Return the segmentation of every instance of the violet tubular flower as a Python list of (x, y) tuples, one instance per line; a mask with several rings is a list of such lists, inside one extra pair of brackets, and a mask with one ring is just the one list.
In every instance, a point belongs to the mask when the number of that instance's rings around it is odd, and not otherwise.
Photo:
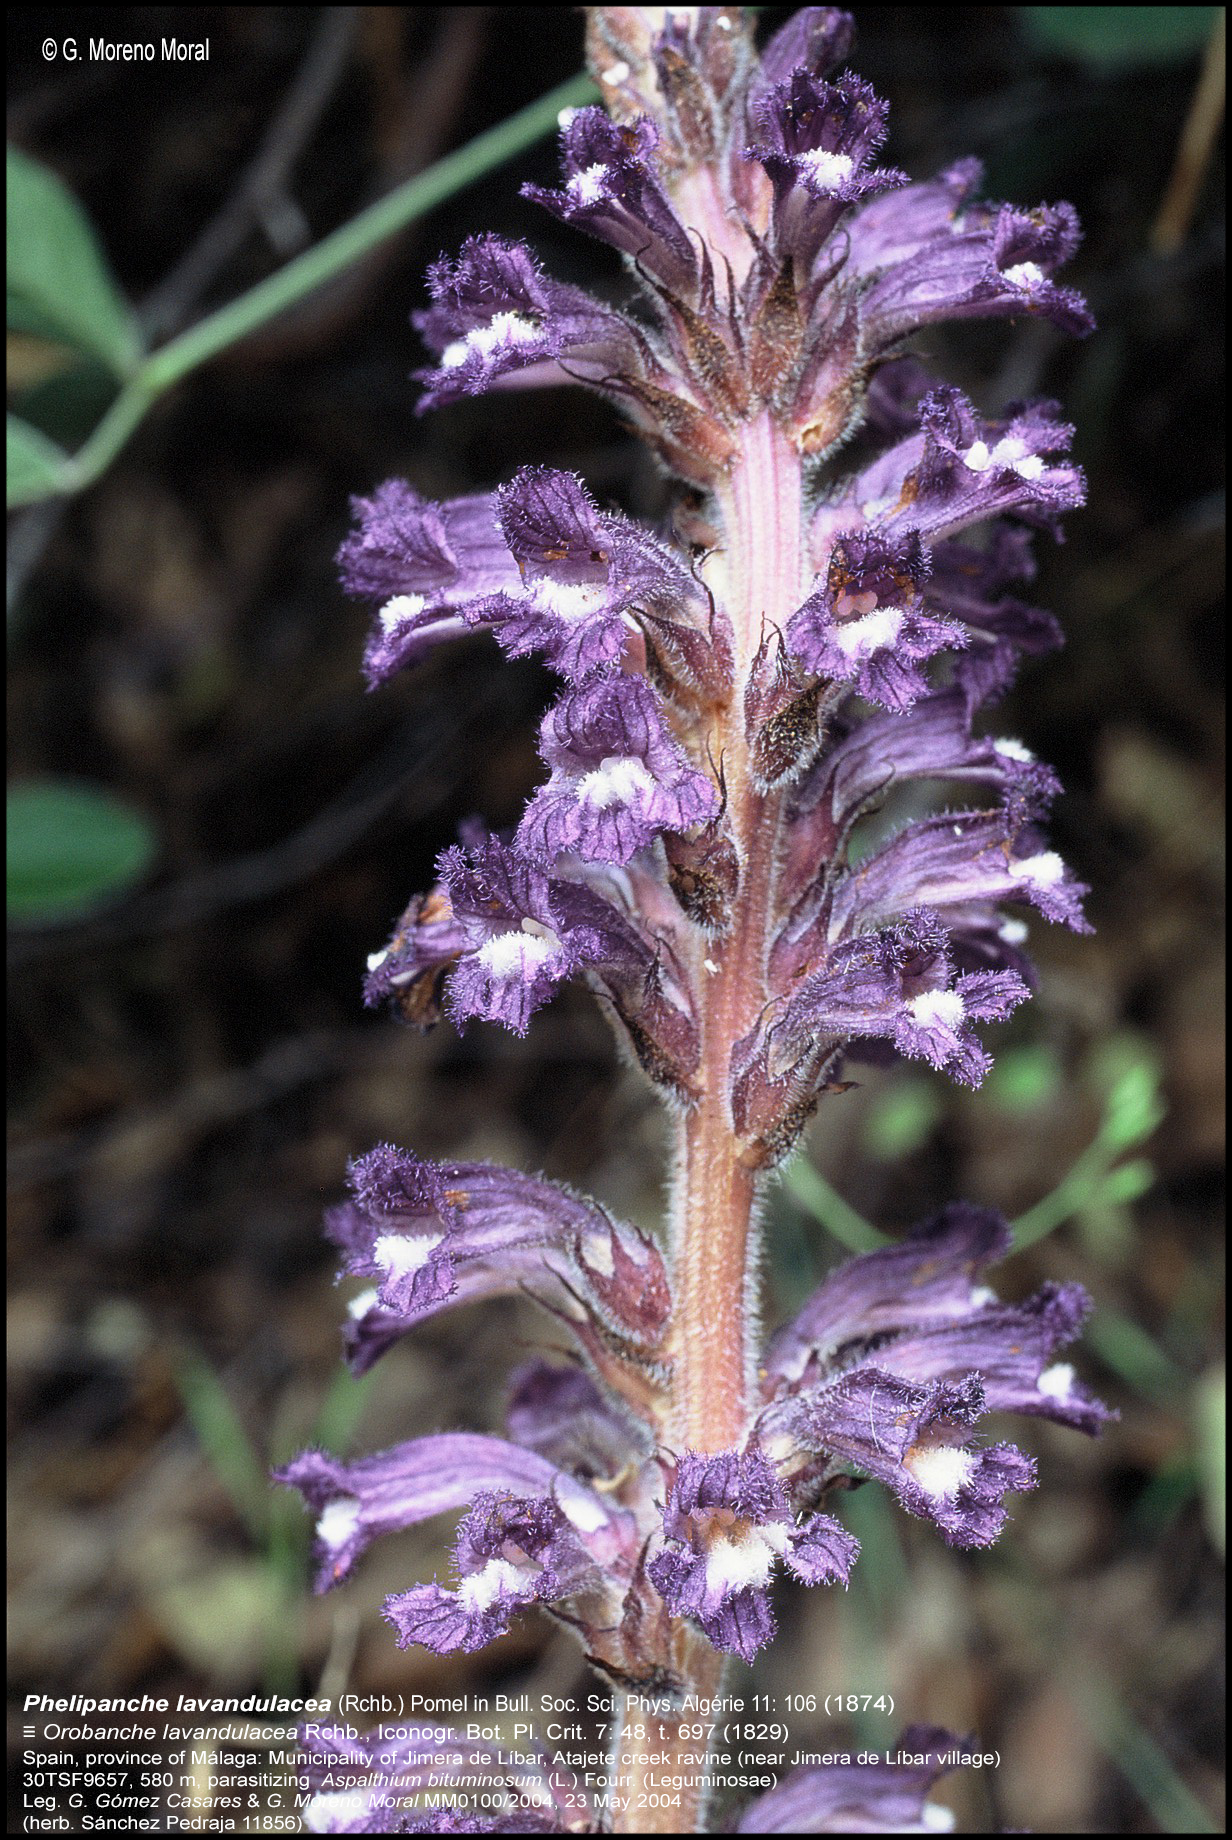
[[(855, 1478), (874, 1479), (954, 1546), (987, 1546), (1037, 1476), (1031, 1456), (985, 1434), (986, 1413), (1015, 1412), (1095, 1433), (1109, 1415), (1061, 1356), (1088, 1307), (1077, 1285), (1047, 1285), (1023, 1303), (999, 1303), (983, 1275), (1011, 1246), (999, 1216), (957, 1205), (895, 1245), (845, 1264), (762, 1346), (756, 1304), (761, 1196), (820, 1102), (836, 1102), (847, 1058), (872, 1044), (978, 1086), (991, 1064), (985, 1033), (1031, 994), (1021, 909), (1081, 932), (1083, 888), (1046, 840), (1055, 775), (984, 716), (1020, 664), (1060, 642), (1055, 620), (1023, 601), (1033, 531), (1053, 531), (1085, 491), (1055, 405), (1020, 403), (991, 418), (925, 370), (906, 342), (941, 320), (1035, 317), (1079, 337), (1092, 329), (1083, 301), (1055, 278), (1079, 240), (1071, 209), (984, 202), (974, 161), (920, 183), (881, 161), (888, 110), (863, 80), (838, 70), (853, 42), (851, 19), (834, 8), (804, 8), (757, 55), (744, 9), (589, 8), (589, 56), (605, 101), (561, 120), (562, 186), (526, 196), (623, 255), (640, 303), (627, 313), (552, 279), (524, 246), (479, 236), (430, 271), (423, 408), (502, 389), (573, 383), (609, 397), (684, 488), (672, 526), (651, 531), (606, 505), (573, 473), (530, 464), (495, 489), (435, 505), (398, 480), (355, 502), (356, 528), (339, 553), (344, 585), (374, 610), (365, 668), (373, 686), (463, 632), (486, 631), (509, 656), (538, 655), (561, 682), (539, 732), (545, 777), (508, 839), (467, 832), (370, 962), (365, 994), (420, 1026), (483, 1019), (521, 1033), (564, 981), (589, 984), (668, 1107), (676, 1144), (664, 1243), (549, 1181), (484, 1164), (430, 1164), (387, 1146), (362, 1159), (329, 1227), (363, 1293), (352, 1301), (347, 1356), (360, 1372), (430, 1315), (514, 1290), (533, 1298), (569, 1339), (515, 1375), (505, 1439), (472, 1432), (428, 1436), (350, 1465), (310, 1451), (282, 1472), (316, 1510), (320, 1589), (338, 1583), (379, 1533), (463, 1508), (452, 1580), (412, 1583), (385, 1607), (400, 1644), (469, 1652), (542, 1605), (573, 1630), (605, 1680), (656, 1699), (654, 1751), (617, 1742), (611, 1761), (628, 1796), (614, 1811), (511, 1792), (506, 1830), (706, 1831), (712, 1813), (683, 1709), (717, 1697), (727, 1654), (749, 1661), (774, 1634), (774, 1576), (845, 1585), (859, 1550), (834, 1510)], [(934, 1831), (946, 1823), (926, 1793), (967, 1752), (949, 1733), (917, 1727), (884, 1764), (797, 1773), (737, 1816), (739, 1831)], [(415, 1763), (402, 1831), (483, 1831), (484, 1813), (423, 1801)], [(870, 845), (865, 821), (896, 788), (911, 784), (914, 814)], [(321, 1802), (318, 1831), (362, 1831), (374, 1808), (362, 1793), (349, 1811)]]

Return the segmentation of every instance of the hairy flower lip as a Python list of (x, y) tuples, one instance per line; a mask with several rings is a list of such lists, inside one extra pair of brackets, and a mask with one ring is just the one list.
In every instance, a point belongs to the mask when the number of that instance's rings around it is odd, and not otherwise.
[(695, 1619), (718, 1649), (739, 1654), (747, 1662), (773, 1636), (775, 1623), (767, 1589), (777, 1560), (802, 1583), (845, 1582), (859, 1550), (857, 1541), (828, 1516), (817, 1513), (798, 1523), (793, 1517), (785, 1489), (763, 1452), (751, 1449), (706, 1455), (686, 1451), (679, 1460), (662, 1513), (664, 1546), (647, 1568), (650, 1579), (673, 1613)]

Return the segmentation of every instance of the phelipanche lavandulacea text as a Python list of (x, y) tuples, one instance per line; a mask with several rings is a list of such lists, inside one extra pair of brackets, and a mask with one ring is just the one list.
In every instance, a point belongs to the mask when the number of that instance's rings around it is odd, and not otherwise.
[[(853, 22), (836, 8), (802, 9), (757, 53), (745, 8), (588, 8), (588, 56), (604, 102), (561, 118), (562, 186), (524, 191), (547, 211), (623, 252), (634, 298), (622, 311), (546, 274), (528, 246), (480, 235), (430, 269), (424, 408), (493, 390), (573, 383), (607, 396), (677, 484), (671, 518), (654, 531), (601, 504), (577, 475), (536, 460), (497, 488), (436, 504), (396, 479), (360, 501), (340, 559), (345, 586), (375, 611), (365, 670), (374, 686), (455, 636), (482, 629), (510, 656), (538, 655), (560, 679), (539, 735), (545, 774), (511, 835), (466, 835), (370, 962), (366, 993), (419, 1025), (483, 1017), (520, 1033), (566, 979), (588, 983), (663, 1101), (672, 1138), (669, 1214), (656, 1238), (544, 1178), (481, 1163), (440, 1164), (382, 1145), (352, 1166), (352, 1198), (328, 1219), (346, 1273), (369, 1281), (350, 1306), (346, 1354), (357, 1373), (435, 1312), (506, 1292), (528, 1293), (574, 1348), (516, 1369), (503, 1434), (435, 1432), (354, 1462), (306, 1451), (282, 1472), (315, 1510), (319, 1589), (340, 1584), (375, 1536), (462, 1507), (450, 1583), (412, 1583), (384, 1608), (400, 1645), (474, 1651), (538, 1604), (570, 1628), (617, 1702), (607, 1793), (545, 1752), (494, 1753), (425, 1724), (361, 1739), (324, 1727), (304, 1741), (314, 1831), (712, 1831), (933, 1831), (948, 1818), (926, 1795), (966, 1746), (941, 1728), (910, 1727), (892, 1763), (802, 1768), (743, 1806), (708, 1790), (727, 1656), (750, 1660), (774, 1635), (773, 1575), (841, 1587), (859, 1556), (840, 1509), (852, 1477), (872, 1478), (959, 1548), (995, 1541), (1013, 1495), (1037, 1485), (1033, 1461), (982, 1430), (988, 1412), (1036, 1414), (1093, 1433), (1109, 1415), (1058, 1354), (1079, 1332), (1088, 1299), (1071, 1283), (1004, 1305), (984, 1280), (1010, 1243), (1002, 1218), (962, 1202), (832, 1273), (789, 1323), (761, 1332), (762, 1202), (818, 1104), (842, 1104), (844, 1062), (871, 1044), (978, 1085), (990, 1062), (976, 1025), (1005, 1018), (1030, 992), (1023, 911), (1081, 930), (1083, 892), (1040, 828), (1058, 786), (1050, 769), (983, 719), (1019, 665), (1060, 642), (1055, 620), (1018, 597), (1032, 573), (1031, 538), (1084, 499), (1065, 424), (1051, 403), (1017, 403), (990, 421), (911, 354), (912, 336), (941, 320), (1042, 318), (1079, 337), (1092, 327), (1082, 299), (1055, 279), (1080, 235), (1072, 208), (985, 202), (974, 159), (919, 183), (880, 161), (887, 107), (845, 64)], [(865, 842), (863, 822), (909, 781), (940, 782), (935, 810)], [(472, 1790), (497, 1780), (505, 1806), (484, 1811)]]

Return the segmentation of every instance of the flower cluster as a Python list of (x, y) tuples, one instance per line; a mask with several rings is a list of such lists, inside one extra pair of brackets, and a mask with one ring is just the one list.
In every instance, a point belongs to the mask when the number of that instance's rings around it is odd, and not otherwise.
[[(513, 1289), (532, 1297), (572, 1337), (572, 1362), (533, 1360), (513, 1377), (506, 1436), (430, 1435), (349, 1464), (309, 1451), (282, 1472), (315, 1509), (319, 1588), (338, 1584), (376, 1534), (462, 1507), (451, 1582), (415, 1585), (386, 1604), (398, 1641), (446, 1653), (490, 1642), (528, 1605), (556, 1606), (610, 1680), (651, 1683), (678, 1707), (701, 1648), (751, 1658), (773, 1635), (772, 1576), (846, 1583), (858, 1545), (824, 1504), (857, 1477), (878, 1479), (954, 1546), (986, 1546), (1005, 1525), (1007, 1497), (1036, 1484), (1031, 1458), (982, 1432), (985, 1414), (1012, 1410), (1094, 1432), (1108, 1415), (1058, 1355), (1079, 1331), (1087, 1301), (1073, 1284), (1003, 1305), (982, 1280), (1010, 1243), (998, 1216), (956, 1205), (888, 1249), (851, 1260), (761, 1349), (754, 1333), (757, 1195), (853, 1052), (894, 1052), (978, 1085), (990, 1063), (977, 1025), (1004, 1019), (1030, 992), (1022, 908), (1081, 931), (1084, 891), (1043, 836), (1056, 778), (1021, 742), (982, 725), (1021, 660), (1060, 642), (1053, 619), (1017, 598), (1031, 574), (1030, 535), (1083, 501), (1066, 427), (1050, 404), (1018, 404), (994, 420), (927, 376), (904, 342), (941, 319), (1039, 316), (1079, 336), (1091, 327), (1082, 299), (1053, 279), (1078, 242), (1073, 211), (982, 202), (975, 161), (921, 184), (878, 162), (887, 110), (864, 81), (835, 71), (851, 46), (851, 20), (833, 8), (804, 8), (756, 55), (743, 8), (590, 8), (590, 59), (605, 102), (561, 117), (562, 187), (527, 195), (625, 254), (640, 290), (626, 313), (548, 277), (527, 247), (479, 236), (429, 272), (431, 303), (415, 322), (434, 360), (421, 374), (426, 408), (502, 387), (578, 383), (610, 398), (687, 488), (669, 527), (654, 532), (601, 505), (573, 473), (529, 465), (496, 490), (434, 505), (397, 480), (361, 500), (339, 559), (346, 588), (375, 610), (365, 669), (373, 686), (451, 636), (482, 629), (511, 656), (540, 655), (561, 683), (539, 733), (544, 778), (511, 836), (467, 835), (369, 963), (366, 993), (419, 1025), (479, 1018), (517, 1030), (570, 978), (592, 987), (677, 1120), (679, 1171), (666, 1247), (557, 1184), (484, 1164), (433, 1165), (386, 1146), (354, 1165), (353, 1199), (330, 1216), (345, 1274), (367, 1282), (350, 1307), (346, 1353), (357, 1372), (432, 1313)], [(933, 1766), (781, 1787), (745, 1813), (740, 1831), (924, 1830)], [(529, 1830), (562, 1824), (549, 1771), (539, 1800), (512, 1769), (510, 1814)], [(321, 1794), (317, 1831), (363, 1830), (371, 1812), (362, 1794), (344, 1809)], [(911, 782), (931, 782), (936, 810), (886, 823)], [(441, 1809), (407, 1819), (449, 1832), (470, 1817)], [(954, 1749), (946, 1733), (915, 1734), (927, 1758)], [(429, 1751), (406, 1740), (398, 1760), (415, 1778)]]

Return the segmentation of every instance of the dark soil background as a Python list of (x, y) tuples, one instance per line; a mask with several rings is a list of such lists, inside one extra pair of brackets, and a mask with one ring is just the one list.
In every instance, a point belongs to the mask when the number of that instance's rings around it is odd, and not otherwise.
[[(532, 731), (549, 679), (472, 639), (371, 697), (358, 678), (366, 619), (339, 594), (333, 566), (350, 496), (397, 472), (440, 496), (499, 481), (525, 460), (576, 467), (610, 503), (655, 515), (666, 488), (605, 406), (568, 391), (488, 399), (417, 421), (409, 316), (427, 261), (482, 227), (533, 238), (554, 273), (618, 292), (616, 260), (518, 200), (518, 182), (555, 174), (546, 142), (414, 226), (336, 284), (192, 376), (154, 411), (102, 481), (63, 511), (19, 513), (11, 530), (10, 757), (14, 773), (71, 773), (105, 782), (151, 817), (161, 840), (157, 873), (129, 898), (75, 926), (11, 932), (11, 1736), (24, 1693), (246, 1693), (261, 1689), (564, 1692), (581, 1683), (574, 1647), (535, 1617), (476, 1658), (397, 1653), (378, 1604), (441, 1564), (440, 1525), (385, 1543), (340, 1594), (307, 1600), (299, 1507), (266, 1494), (260, 1472), (314, 1435), (358, 1453), (434, 1428), (495, 1424), (506, 1371), (535, 1325), (511, 1303), (427, 1325), (358, 1388), (337, 1384), (339, 1302), (318, 1223), (352, 1156), (389, 1137), (427, 1154), (494, 1157), (576, 1182), (637, 1219), (655, 1218), (663, 1159), (657, 1111), (585, 997), (569, 994), (522, 1041), (485, 1026), (422, 1038), (360, 1007), (362, 965), (468, 813), (508, 824), (537, 777)], [(1092, 494), (1061, 549), (1041, 548), (1036, 599), (1060, 612), (1069, 648), (1025, 672), (997, 720), (1061, 771), (1056, 845), (1092, 887), (1093, 940), (1033, 929), (1042, 990), (999, 1043), (1028, 1078), (970, 1097), (916, 1072), (875, 1074), (822, 1112), (809, 1145), (814, 1164), (863, 1214), (895, 1229), (957, 1195), (1019, 1213), (1059, 1183), (1097, 1132), (1107, 1047), (1159, 1073), (1167, 1114), (1144, 1151), (1156, 1173), (1137, 1200), (1085, 1205), (998, 1280), (1014, 1296), (1049, 1276), (1086, 1282), (1105, 1323), (1077, 1361), (1123, 1417), (1094, 1445), (1033, 1420), (1012, 1433), (1040, 1458), (1042, 1484), (993, 1553), (958, 1556), (901, 1516), (862, 1506), (868, 1577), (861, 1593), (783, 1597), (783, 1638), (757, 1671), (763, 1691), (893, 1693), (896, 1715), (975, 1730), (1003, 1764), (950, 1790), (962, 1831), (1221, 1831), (1222, 1548), (1209, 1458), (1221, 1370), (1222, 970), (1222, 179), (1205, 172), (1172, 252), (1158, 250), (1158, 217), (1199, 74), (1199, 57), (1099, 69), (1057, 56), (1029, 35), (1020, 8), (878, 8), (863, 11), (855, 65), (892, 102), (890, 159), (921, 176), (973, 150), (989, 162), (989, 197), (1073, 199), (1088, 233), (1069, 279), (1089, 291), (1102, 331), (1075, 349), (1036, 326), (973, 326), (930, 339), (929, 355), (988, 410), (1024, 393), (1058, 396), (1074, 420)], [(113, 8), (10, 12), (9, 137), (60, 173), (93, 217), (123, 289), (168, 333), (235, 294), (403, 178), (580, 68), (582, 21), (568, 8)], [(329, 31), (338, 41), (298, 155), (215, 275), (166, 288), (167, 277), (237, 191), (295, 74)], [(212, 43), (207, 65), (44, 64), (43, 35), (151, 39), (171, 31)], [(840, 1250), (784, 1191), (775, 1200), (771, 1309), (782, 1309)], [(837, 1730), (802, 1718), (793, 1740), (832, 1749)], [(17, 385), (55, 382), (19, 345)]]

